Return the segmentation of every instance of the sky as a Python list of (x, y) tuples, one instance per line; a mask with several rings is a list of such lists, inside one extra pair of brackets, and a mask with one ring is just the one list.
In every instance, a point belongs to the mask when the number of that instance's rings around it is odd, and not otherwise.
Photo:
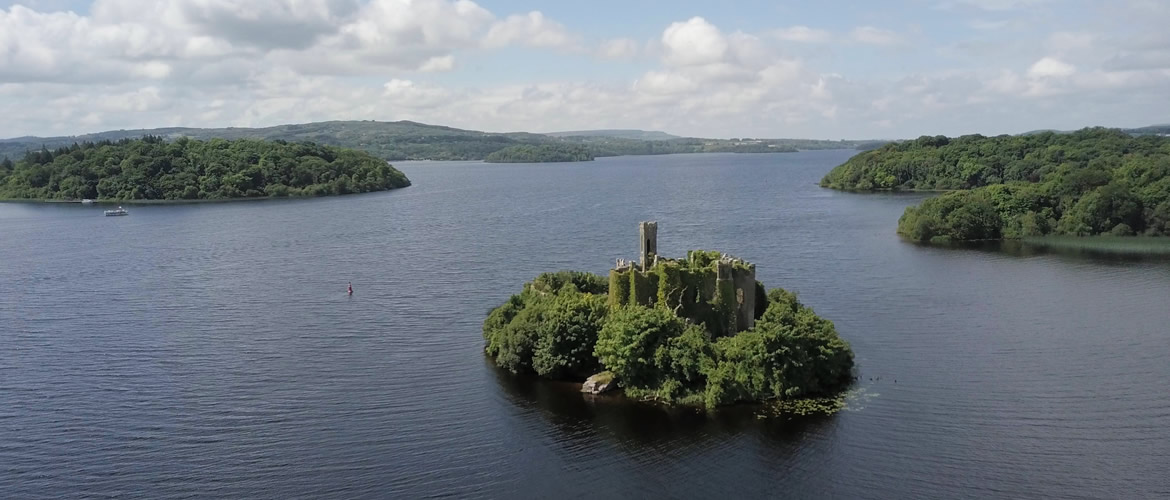
[(1134, 127), (1170, 121), (1170, 0), (992, 0), (788, 1), (596, 0), (568, 2), (439, 0), (0, 0), (0, 137), (70, 135), (116, 129), (168, 127), (253, 127), (327, 120), (407, 120), (494, 132), (637, 128), (690, 136), (840, 139), (912, 138), (922, 135), (996, 134), (1093, 126)]

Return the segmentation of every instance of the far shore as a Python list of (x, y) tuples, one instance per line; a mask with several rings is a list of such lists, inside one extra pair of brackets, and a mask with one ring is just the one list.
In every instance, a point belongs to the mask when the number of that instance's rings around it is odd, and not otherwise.
[(1050, 236), (1022, 238), (1021, 243), (1033, 246), (1106, 253), (1123, 254), (1170, 255), (1170, 237), (1146, 236), (1119, 236), (1097, 235), (1095, 236)]

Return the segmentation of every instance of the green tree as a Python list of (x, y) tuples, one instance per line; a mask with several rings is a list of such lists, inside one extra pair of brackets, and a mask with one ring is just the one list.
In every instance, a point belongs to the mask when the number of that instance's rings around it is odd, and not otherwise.
[(409, 180), (399, 171), (369, 154), (306, 143), (270, 142), (258, 140), (212, 140), (206, 142), (182, 138), (170, 144), (157, 137), (146, 136), (140, 139), (81, 143), (51, 151), (44, 149), (29, 153), (21, 160), (14, 163), (6, 159), (0, 165), (0, 198), (78, 199), (95, 198), (115, 200), (134, 199), (204, 199), (300, 195), (340, 194), (390, 189), (409, 185)]

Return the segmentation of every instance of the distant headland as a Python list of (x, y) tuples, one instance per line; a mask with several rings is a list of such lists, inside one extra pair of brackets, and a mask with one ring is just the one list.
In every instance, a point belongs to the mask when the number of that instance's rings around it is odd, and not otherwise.
[(848, 343), (839, 337), (832, 323), (799, 302), (795, 294), (778, 288), (768, 291), (755, 278), (755, 265), (719, 252), (695, 250), (678, 260), (657, 255), (657, 223), (646, 222), (639, 224), (640, 256), (636, 262), (619, 260), (607, 278), (589, 273), (566, 271), (542, 274), (488, 315), (483, 326), (487, 354), (503, 369), (555, 379), (584, 380), (583, 391), (597, 393), (620, 387), (631, 398), (711, 408), (740, 402), (787, 401), (840, 394), (852, 380), (853, 354)]
[(203, 141), (181, 138), (170, 143), (159, 137), (147, 136), (139, 139), (76, 143), (71, 146), (28, 152), (16, 163), (7, 158), (0, 160), (0, 199), (37, 200), (73, 200), (94, 199), (102, 201), (199, 200), (336, 195), (386, 190), (409, 186), (410, 182), (405, 175), (382, 160), (364, 152), (309, 143), (293, 143), (248, 139)]

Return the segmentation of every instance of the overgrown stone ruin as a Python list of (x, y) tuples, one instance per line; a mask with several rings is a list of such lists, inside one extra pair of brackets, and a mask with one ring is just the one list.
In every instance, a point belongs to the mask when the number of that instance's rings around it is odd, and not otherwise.
[(640, 254), (637, 262), (619, 259), (609, 274), (609, 303), (611, 307), (632, 304), (667, 307), (679, 316), (697, 324), (705, 324), (713, 336), (725, 336), (752, 328), (757, 317), (756, 304), (766, 305), (763, 286), (755, 280), (755, 265), (718, 251), (688, 250), (685, 260), (657, 256), (657, 222), (639, 222)]

